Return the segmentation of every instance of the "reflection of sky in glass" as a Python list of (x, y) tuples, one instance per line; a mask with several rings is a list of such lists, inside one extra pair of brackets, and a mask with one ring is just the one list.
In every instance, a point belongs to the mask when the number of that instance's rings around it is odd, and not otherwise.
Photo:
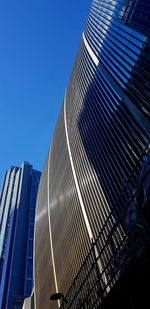
[(0, 234), (0, 255), (1, 257), (3, 246), (3, 245), (5, 234), (7, 222), (8, 217), (9, 213), (10, 204), (11, 198), (12, 189), (14, 178), (13, 180), (14, 176), (14, 172), (16, 171), (13, 171), (9, 182), (9, 187), (6, 201), (5, 205), (4, 214), (3, 216), (1, 229)]
[[(141, 133), (135, 130), (141, 122), (141, 116), (137, 109), (137, 105), (133, 98), (134, 95), (140, 102), (141, 98), (138, 85), (140, 76), (142, 76), (141, 84), (144, 83), (143, 71), (147, 70), (141, 62), (141, 56), (146, 46), (148, 39), (142, 32), (138, 32), (131, 24), (131, 17), (130, 23), (123, 20), (125, 9), (128, 3), (127, 1), (98, 1), (94, 0), (90, 13), (87, 26), (83, 34), (84, 50), (84, 55), (86, 58), (86, 62), (82, 61), (85, 68), (85, 74), (83, 77), (87, 84), (86, 96), (83, 103), (78, 120), (78, 129), (87, 155), (91, 164), (94, 168), (97, 176), (102, 184), (102, 188), (109, 204), (110, 198), (105, 186), (106, 179), (113, 165), (118, 165), (120, 159), (120, 169), (126, 160), (129, 160), (129, 165), (139, 158), (139, 152), (138, 147), (141, 147), (141, 140), (143, 140)], [(108, 179), (108, 183), (113, 182), (109, 185), (116, 191), (117, 184), (113, 184), (114, 180), (118, 183), (118, 177), (120, 177), (119, 185), (124, 182), (124, 174), (126, 175), (126, 168), (117, 176), (119, 170), (115, 166), (116, 174), (113, 175), (114, 171), (112, 170)], [(107, 173), (103, 177), (103, 166), (107, 161), (106, 170), (110, 166)], [(93, 149), (96, 149), (96, 159), (93, 158)], [(138, 71), (142, 68), (142, 72)], [(134, 122), (135, 126), (131, 126)], [(82, 127), (84, 123), (84, 131)]]
[[(123, 89), (132, 77), (132, 72), (142, 52), (144, 47), (148, 40), (146, 36), (136, 31), (128, 26), (124, 23), (119, 21), (124, 14), (128, 1), (122, 1), (122, 5), (116, 1), (106, 1), (105, 4), (100, 1), (93, 1), (93, 5), (91, 9), (87, 27), (85, 32), (85, 36), (90, 45), (103, 66), (108, 70), (111, 75), (119, 84)], [(133, 6), (132, 9), (133, 12)]]

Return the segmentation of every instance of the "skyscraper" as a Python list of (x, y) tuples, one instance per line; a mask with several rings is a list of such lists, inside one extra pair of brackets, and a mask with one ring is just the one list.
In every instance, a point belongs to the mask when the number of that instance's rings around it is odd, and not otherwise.
[(22, 308), (22, 304), (25, 297), (30, 296), (33, 288), (33, 244), (34, 230), (35, 208), (39, 182), (41, 173), (33, 169), (32, 165), (24, 161), (22, 167), (17, 167), (13, 166), (6, 172), (3, 183), (0, 199), (0, 308), (4, 309), (7, 308)]
[[(51, 143), (49, 152), (42, 176), (38, 199), (35, 234), (35, 245), (34, 249), (35, 259), (35, 297), (36, 309), (45, 308), (57, 308), (57, 302), (50, 302), (49, 296), (55, 292), (61, 292), (65, 294), (70, 290), (66, 297), (67, 301), (66, 308), (97, 308), (111, 291), (120, 279), (132, 257), (139, 239), (143, 238), (143, 232), (148, 225), (149, 214), (145, 215), (149, 201), (150, 181), (149, 171), (150, 153), (150, 124), (149, 120), (150, 76), (149, 72), (150, 62), (150, 9), (149, 2), (144, 0), (104, 0), (93, 0), (85, 29), (83, 33), (79, 49), (72, 74), (65, 94), (63, 104)], [(76, 280), (72, 289), (73, 280), (77, 274)], [(80, 268), (84, 262), (84, 269)]]

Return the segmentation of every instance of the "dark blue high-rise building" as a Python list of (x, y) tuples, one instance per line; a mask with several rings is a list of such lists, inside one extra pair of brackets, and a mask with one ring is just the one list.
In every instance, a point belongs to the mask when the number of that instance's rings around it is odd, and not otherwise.
[(24, 161), (22, 167), (17, 167), (13, 166), (6, 172), (3, 183), (0, 198), (0, 309), (21, 308), (24, 298), (30, 296), (33, 288), (33, 247), (34, 229), (35, 207), (40, 177), (41, 173), (33, 169), (32, 165)]

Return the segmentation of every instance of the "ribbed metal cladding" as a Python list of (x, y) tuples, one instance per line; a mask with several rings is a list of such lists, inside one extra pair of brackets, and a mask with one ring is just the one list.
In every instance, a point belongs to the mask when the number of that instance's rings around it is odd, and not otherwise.
[[(49, 176), (51, 181), (50, 182), (49, 199), (50, 197), (50, 212), (52, 236), (56, 273), (58, 288), (60, 291), (67, 292), (75, 273), (79, 271), (80, 267), (90, 248), (91, 242), (87, 231), (82, 213), (78, 196), (74, 180), (67, 148), (64, 118), (64, 105), (57, 124), (57, 125), (52, 142)], [(51, 285), (49, 290), (53, 292)]]
[[(40, 187), (38, 195), (37, 209), (36, 214), (35, 229), (34, 252), (34, 276), (35, 288), (36, 308), (49, 308), (50, 286), (50, 284), (55, 291), (54, 277), (52, 265), (52, 260), (50, 244), (49, 222), (48, 215), (48, 161), (48, 157), (45, 166), (40, 182)], [(54, 308), (58, 308), (55, 305)]]
[(149, 101), (150, 87), (149, 58), (150, 50), (149, 41), (150, 17), (149, 0), (138, 0), (126, 1), (122, 0), (113, 1), (107, 0), (102, 1), (94, 0), (90, 12), (85, 34), (94, 52), (100, 60), (101, 63), (118, 84), (138, 107), (148, 118), (149, 114)]
[[(47, 174), (49, 178), (49, 206), (47, 202), (51, 235), (51, 242), (53, 250), (53, 264), (50, 255), (49, 242), (49, 228), (45, 226), (45, 234), (41, 231), (44, 220), (37, 221), (37, 228), (41, 238), (36, 236), (35, 247), (39, 247), (45, 256), (44, 264), (41, 263), (40, 251), (35, 251), (35, 259), (40, 268), (40, 275), (49, 285), (49, 295), (57, 290), (66, 293), (73, 279), (77, 273), (90, 247), (92, 236), (95, 240), (100, 233), (99, 241), (96, 248), (96, 252), (100, 252), (104, 248), (99, 267), (101, 272), (105, 267), (103, 278), (106, 284), (111, 276), (107, 268), (107, 264), (113, 256), (114, 248), (118, 248), (126, 232), (126, 216), (124, 215), (114, 232), (113, 228), (115, 223), (119, 221), (128, 203), (131, 193), (135, 190), (141, 172), (143, 161), (150, 139), (149, 109), (148, 100), (150, 95), (149, 70), (150, 63), (148, 54), (149, 50), (149, 17), (150, 7), (148, 1), (120, 1), (103, 1), (93, 0), (85, 31), (83, 34), (74, 67), (66, 93), (63, 106), (57, 123), (51, 145), (51, 150), (48, 171), (46, 165), (41, 184), (41, 191), (45, 190)], [(41, 308), (39, 304), (42, 304), (42, 294), (39, 277), (39, 281), (35, 283), (35, 291), (37, 308)], [(42, 212), (43, 206), (39, 193), (38, 209)], [(55, 304), (51, 302), (46, 308), (55, 308)], [(55, 275), (55, 288), (52, 278), (52, 270)], [(39, 269), (35, 266), (35, 274)], [(46, 268), (49, 263), (49, 272)], [(106, 291), (109, 292), (111, 285)]]

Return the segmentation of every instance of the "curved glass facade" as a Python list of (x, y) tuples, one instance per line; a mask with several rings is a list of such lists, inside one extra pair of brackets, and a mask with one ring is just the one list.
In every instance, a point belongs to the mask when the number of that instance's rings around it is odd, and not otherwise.
[[(150, 127), (149, 118), (150, 76), (149, 72), (150, 62), (150, 35), (149, 31), (150, 21), (150, 7), (148, 1), (142, 0), (119, 0), (115, 1), (109, 0), (93, 0), (85, 30), (82, 37), (78, 53), (68, 87), (66, 91), (62, 108), (53, 137), (50, 150), (41, 181), (36, 219), (35, 256), (35, 298), (36, 308), (57, 308), (57, 303), (49, 303), (49, 296), (56, 291), (67, 292), (75, 276), (79, 270), (90, 249), (92, 240), (96, 239), (99, 234), (99, 240), (96, 245), (95, 254), (102, 252), (98, 267), (100, 272), (103, 273), (102, 279), (107, 286), (106, 293), (110, 291), (112, 283), (108, 284), (112, 273), (107, 265), (124, 241), (127, 231), (127, 223), (131, 218), (128, 205), (131, 197), (134, 193), (144, 168), (145, 160), (149, 161), (149, 153)], [(135, 218), (139, 209), (134, 211)]]

